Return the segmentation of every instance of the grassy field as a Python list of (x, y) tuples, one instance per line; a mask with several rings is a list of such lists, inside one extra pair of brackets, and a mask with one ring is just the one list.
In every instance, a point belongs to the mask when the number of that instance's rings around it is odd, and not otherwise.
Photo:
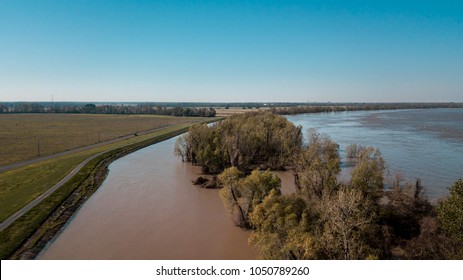
[(114, 143), (59, 157), (7, 171), (0, 174), (0, 221), (4, 221), (8, 217), (23, 207), (59, 181), (82, 161), (86, 158), (98, 153), (114, 149), (149, 139), (176, 130), (186, 127), (193, 123), (206, 120), (203, 118), (194, 118), (190, 119), (184, 118), (179, 118), (186, 123), (167, 127), (154, 132), (119, 141)]
[(267, 107), (257, 108), (251, 108), (253, 109), (246, 108), (244, 109), (240, 107), (230, 107), (229, 109), (221, 108), (215, 108), (217, 117), (227, 117), (236, 114), (240, 114), (250, 112), (255, 112), (261, 110), (267, 110), (271, 109)]
[(171, 125), (185, 124), (197, 121), (199, 118), (177, 117), (146, 115), (95, 115), (73, 114), (0, 114), (0, 166), (6, 165), (35, 158), (39, 156), (45, 156), (117, 138), (123, 136)]

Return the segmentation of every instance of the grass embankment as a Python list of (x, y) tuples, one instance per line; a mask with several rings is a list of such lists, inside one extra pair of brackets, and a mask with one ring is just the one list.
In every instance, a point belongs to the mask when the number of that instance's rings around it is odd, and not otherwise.
[(178, 124), (194, 122), (197, 118), (144, 115), (97, 115), (75, 114), (0, 114), (0, 166), (50, 155), (74, 149), (136, 133)]
[(48, 160), (35, 164), (33, 164), (5, 172), (0, 174), (0, 222), (2, 222), (11, 215), (20, 209), (54, 185), (67, 175), (70, 172), (81, 162), (85, 159), (95, 154), (138, 142), (170, 132), (177, 129), (189, 126), (191, 123), (170, 127), (154, 132), (103, 146), (61, 157)]
[[(140, 136), (102, 147), (96, 148), (61, 159), (62, 158), (53, 159), (34, 166), (29, 176), (34, 176), (43, 180), (42, 182), (50, 181), (48, 188), (62, 178), (83, 159), (97, 153), (106, 151), (105, 153), (92, 160), (81, 169), (72, 179), (33, 208), (0, 233), (0, 259), (11, 257), (18, 257), (18, 255), (11, 255), (22, 246), (22, 252), (29, 250), (34, 257), (46, 243), (51, 239), (77, 208), (94, 192), (104, 179), (109, 163), (122, 156), (144, 147), (170, 138), (186, 131), (191, 124), (183, 124), (170, 127), (148, 134)], [(60, 160), (68, 163), (53, 179), (40, 175), (41, 170), (48, 170), (52, 169), (51, 165), (57, 167)], [(30, 197), (29, 201), (33, 199), (30, 195), (25, 195), (26, 190), (10, 192), (8, 200), (12, 200), (26, 196)], [(14, 177), (14, 171), (5, 172), (11, 181)], [(48, 189), (37, 184), (36, 188)], [(30, 179), (26, 176), (23, 180)], [(40, 190), (35, 192), (40, 194)]]

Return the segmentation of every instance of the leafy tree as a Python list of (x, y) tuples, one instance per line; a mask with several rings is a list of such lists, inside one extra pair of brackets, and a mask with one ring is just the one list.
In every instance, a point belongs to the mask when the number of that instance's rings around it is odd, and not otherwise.
[(248, 176), (241, 181), (240, 188), (240, 193), (242, 197), (243, 203), (246, 209), (247, 209), (246, 213), (251, 213), (256, 205), (260, 204), (267, 195), (274, 189), (279, 192), (281, 187), (281, 182), (280, 178), (269, 170), (262, 172), (256, 169)]
[(450, 192), (448, 198), (440, 203), (437, 209), (437, 216), (439, 220), (439, 224), (444, 232), (458, 240), (463, 241), (463, 180), (461, 179), (456, 182), (449, 188)]
[(299, 184), (304, 190), (308, 192), (309, 197), (320, 199), (325, 191), (329, 193), (336, 189), (337, 183), (336, 177), (340, 170), (339, 145), (333, 141), (326, 135), (321, 135), (314, 130), (309, 130), (309, 145), (303, 149), (299, 156), (296, 168), (297, 174), (300, 181)]
[(255, 227), (255, 231), (250, 235), (250, 243), (257, 248), (260, 258), (265, 259), (316, 259), (316, 253), (314, 239), (310, 233), (309, 216), (307, 205), (303, 199), (296, 195), (284, 196), (274, 189), (270, 193), (261, 204), (258, 204), (250, 215), (251, 224)]
[(218, 177), (219, 182), (223, 187), (220, 191), (220, 195), (225, 205), (232, 214), (236, 225), (243, 227), (250, 227), (249, 218), (249, 213), (252, 212), (256, 205), (260, 204), (268, 193), (273, 189), (280, 193), (281, 182), (279, 178), (269, 170), (262, 172), (258, 170), (254, 170), (250, 175), (244, 178), (241, 178), (241, 172), (235, 167), (230, 167), (222, 172)]
[(186, 158), (194, 164), (201, 165), (205, 172), (214, 173), (218, 173), (227, 167), (234, 166), (244, 171), (253, 169), (257, 167), (263, 169), (268, 168), (275, 169), (279, 169), (292, 164), (293, 157), (300, 148), (302, 144), (302, 139), (301, 128), (295, 126), (284, 117), (275, 115), (269, 112), (249, 112), (251, 113), (233, 115), (214, 126), (198, 125), (190, 128), (186, 141), (188, 146), (187, 150), (191, 152), (191, 158)]
[(190, 161), (195, 165), (200, 165), (205, 173), (218, 173), (228, 166), (225, 152), (221, 148), (222, 145), (220, 137), (214, 126), (210, 127), (205, 124), (198, 124), (190, 128), (188, 134), (185, 139), (184, 144), (180, 138), (178, 145), (174, 149), (174, 153), (178, 154), (182, 154), (182, 152), (186, 151), (186, 159)]
[(236, 167), (230, 167), (222, 172), (218, 177), (218, 181), (222, 188), (219, 193), (221, 198), (225, 205), (229, 210), (232, 215), (236, 225), (243, 227), (246, 226), (246, 222), (247, 218), (245, 209), (243, 209), (240, 197), (241, 197), (240, 193), (241, 173)]
[(351, 185), (356, 188), (360, 190), (365, 196), (369, 197), (374, 200), (379, 199), (382, 195), (384, 184), (385, 161), (384, 160), (379, 149), (375, 149), (372, 147), (366, 147), (363, 149), (361, 149), (358, 155), (358, 161), (356, 165), (351, 174)]
[(453, 239), (459, 242), (463, 242), (463, 180), (459, 179), (449, 188), (450, 192), (449, 196), (444, 201), (440, 202), (437, 208), (438, 220), (440, 226), (443, 232)]

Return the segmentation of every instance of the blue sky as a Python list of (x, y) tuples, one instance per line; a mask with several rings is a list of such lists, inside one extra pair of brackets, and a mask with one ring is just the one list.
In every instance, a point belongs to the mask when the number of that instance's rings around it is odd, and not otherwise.
[(333, 102), (463, 101), (463, 1), (215, 1), (44, 1), (0, 0), (0, 101), (50, 101), (53, 94), (55, 101), (195, 101)]

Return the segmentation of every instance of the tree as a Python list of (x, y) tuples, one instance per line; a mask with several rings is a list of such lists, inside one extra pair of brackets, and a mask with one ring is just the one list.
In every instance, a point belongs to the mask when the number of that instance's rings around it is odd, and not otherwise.
[(346, 157), (349, 158), (354, 159), (358, 158), (359, 155), (362, 150), (366, 148), (365, 147), (361, 145), (353, 143), (353, 144), (348, 145), (346, 148)]
[(274, 189), (265, 198), (261, 204), (258, 204), (254, 210), (250, 215), (251, 224), (255, 227), (255, 231), (250, 235), (250, 243), (257, 248), (260, 258), (265, 259), (316, 259), (316, 253), (314, 239), (310, 233), (309, 214), (307, 206), (304, 200), (296, 195), (284, 196)]
[[(215, 126), (210, 127), (205, 124), (199, 124), (191, 127), (185, 139), (180, 139), (178, 143), (174, 148), (174, 154), (181, 154), (186, 150), (186, 159), (192, 162), (193, 165), (200, 165), (204, 173), (218, 173), (228, 167), (226, 154), (222, 147), (222, 142), (219, 134), (215, 127)], [(181, 147), (185, 145), (187, 147)]]
[(321, 135), (314, 130), (309, 130), (309, 144), (301, 152), (297, 161), (296, 170), (300, 182), (299, 183), (304, 190), (308, 192), (309, 197), (320, 199), (325, 191), (329, 193), (336, 189), (337, 183), (336, 177), (340, 170), (339, 145), (333, 141), (326, 135)]
[(398, 175), (392, 182), (392, 190), (385, 193), (389, 201), (382, 206), (382, 214), (381, 218), (384, 223), (391, 228), (396, 244), (398, 244), (404, 240), (409, 240), (417, 236), (420, 232), (420, 225), (421, 219), (432, 214), (433, 207), (425, 197), (423, 193), (423, 186), (418, 178), (415, 183), (407, 182), (403, 184), (402, 181)]
[(242, 204), (240, 200), (240, 182), (241, 172), (235, 167), (230, 167), (222, 172), (218, 177), (218, 181), (222, 188), (219, 193), (221, 198), (225, 205), (229, 210), (233, 218), (236, 225), (243, 227), (245, 227), (247, 219), (245, 210), (243, 209)]
[(197, 125), (190, 128), (188, 135), (188, 147), (191, 152), (191, 162), (202, 166), (203, 171), (210, 173), (218, 173), (222, 171), (227, 167), (234, 166), (243, 171), (253, 170), (257, 167), (262, 168), (281, 169), (291, 164), (295, 151), (299, 150), (302, 144), (302, 139), (301, 128), (295, 126), (284, 117), (274, 115), (269, 112), (251, 112), (244, 114), (239, 114), (228, 117), (227, 119), (211, 127), (204, 125)]
[(449, 196), (443, 201), (439, 203), (437, 208), (438, 220), (440, 226), (443, 232), (453, 239), (459, 242), (463, 242), (463, 180), (459, 179), (449, 188), (450, 192)]
[(371, 199), (376, 200), (381, 197), (384, 184), (385, 161), (384, 160), (379, 149), (375, 149), (372, 147), (366, 147), (361, 149), (358, 155), (358, 160), (356, 165), (351, 174), (351, 185), (356, 188), (360, 190), (366, 197), (370, 197)]
[(242, 197), (243, 203), (246, 209), (247, 214), (251, 213), (256, 205), (260, 204), (267, 195), (274, 189), (279, 192), (281, 187), (281, 182), (280, 178), (269, 170), (262, 172), (256, 169), (252, 171), (250, 175), (243, 179), (240, 185), (240, 193)]
[(242, 227), (250, 228), (249, 217), (249, 213), (252, 212), (256, 205), (260, 204), (268, 193), (273, 189), (280, 193), (281, 182), (279, 178), (269, 170), (262, 172), (258, 170), (254, 170), (250, 175), (244, 178), (241, 178), (241, 172), (235, 167), (230, 167), (222, 172), (218, 177), (219, 182), (223, 187), (220, 192), (220, 195), (225, 205), (231, 213), (234, 219), (235, 224)]
[(191, 161), (191, 154), (190, 149), (188, 143), (188, 138), (186, 135), (182, 135), (177, 138), (174, 148), (174, 155), (181, 158), (183, 162), (186, 161)]
[(321, 201), (319, 208), (322, 221), (323, 231), (318, 241), (327, 259), (363, 259), (371, 257), (372, 251), (366, 240), (366, 236), (369, 229), (373, 224), (374, 214), (371, 208), (370, 202), (367, 201), (360, 190), (346, 186), (342, 186), (333, 196), (325, 195)]
[(428, 217), (421, 218), (420, 225), (420, 234), (416, 237), (412, 238), (406, 245), (405, 250), (406, 255), (402, 257), (409, 259), (417, 260), (418, 259), (432, 259), (437, 260), (457, 258), (457, 252), (461, 246), (460, 246), (451, 240), (444, 234), (439, 231), (438, 223), (436, 217)]

